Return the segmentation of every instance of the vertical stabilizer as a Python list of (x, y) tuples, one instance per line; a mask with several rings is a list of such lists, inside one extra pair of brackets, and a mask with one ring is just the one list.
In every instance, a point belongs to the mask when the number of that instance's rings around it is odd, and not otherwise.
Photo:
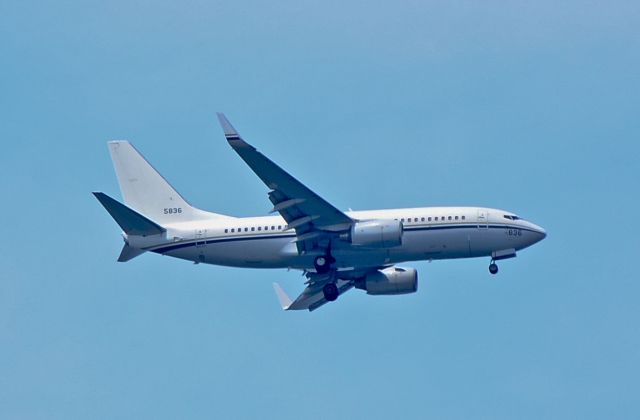
[(129, 207), (161, 224), (186, 221), (208, 219), (225, 216), (203, 211), (192, 207), (146, 160), (129, 142), (120, 140), (108, 142), (109, 149), (124, 201)]

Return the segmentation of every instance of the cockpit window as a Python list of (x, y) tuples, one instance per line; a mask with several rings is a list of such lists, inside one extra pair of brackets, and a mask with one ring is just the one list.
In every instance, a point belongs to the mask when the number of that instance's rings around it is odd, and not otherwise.
[(514, 220), (514, 221), (522, 219), (518, 216), (514, 215), (504, 215), (503, 217), (509, 220)]

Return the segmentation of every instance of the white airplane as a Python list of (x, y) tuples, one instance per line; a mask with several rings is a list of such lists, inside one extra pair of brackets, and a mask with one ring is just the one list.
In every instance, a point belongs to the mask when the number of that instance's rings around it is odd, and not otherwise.
[(516, 252), (540, 241), (547, 236), (544, 229), (509, 212), (496, 209), (472, 207), (432, 207), (342, 212), (312, 191), (242, 139), (222, 113), (217, 115), (230, 145), (269, 188), (268, 196), (273, 205), (273, 216), (238, 218), (204, 211), (191, 206), (144, 158), (128, 141), (113, 141), (108, 144), (125, 205), (101, 192), (93, 193), (122, 229), (125, 244), (117, 261), (128, 261), (147, 251), (200, 263), (253, 268), (285, 268), (302, 270), (307, 279), (305, 289), (295, 300), (291, 300), (276, 282), (274, 288), (283, 310), (314, 310), (354, 287), (373, 295), (394, 295), (417, 292), (418, 272), (413, 268), (402, 268), (394, 264), (410, 261), (481, 257), (491, 257), (489, 270), (493, 275), (499, 271), (495, 261), (516, 257)]

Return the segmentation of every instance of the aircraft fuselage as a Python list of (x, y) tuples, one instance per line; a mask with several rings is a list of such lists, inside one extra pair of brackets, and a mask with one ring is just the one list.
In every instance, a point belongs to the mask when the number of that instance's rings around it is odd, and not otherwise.
[[(339, 240), (332, 242), (332, 252), (338, 269), (359, 266), (379, 266), (409, 261), (451, 259), (492, 256), (494, 252), (505, 250), (520, 250), (536, 243), (546, 236), (544, 229), (523, 219), (511, 220), (512, 213), (496, 209), (471, 207), (428, 207), (416, 208), (346, 212), (351, 217), (358, 220), (391, 219), (401, 220), (403, 224), (402, 245), (385, 248), (359, 247)], [(230, 218), (165, 225), (167, 229), (166, 238), (156, 238), (157, 243), (149, 243), (145, 248), (150, 251), (195, 262), (237, 267), (313, 269), (313, 260), (319, 253), (299, 254), (295, 245), (296, 235), (293, 229), (286, 230), (286, 223), (279, 215), (266, 217)]]

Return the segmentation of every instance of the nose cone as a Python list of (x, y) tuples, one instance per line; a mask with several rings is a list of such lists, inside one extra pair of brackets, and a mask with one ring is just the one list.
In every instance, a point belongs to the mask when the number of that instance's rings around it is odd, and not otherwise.
[(546, 238), (547, 234), (546, 230), (540, 226), (537, 225), (529, 222), (531, 229), (535, 232), (534, 235), (536, 236), (534, 242), (532, 243), (536, 243)]

